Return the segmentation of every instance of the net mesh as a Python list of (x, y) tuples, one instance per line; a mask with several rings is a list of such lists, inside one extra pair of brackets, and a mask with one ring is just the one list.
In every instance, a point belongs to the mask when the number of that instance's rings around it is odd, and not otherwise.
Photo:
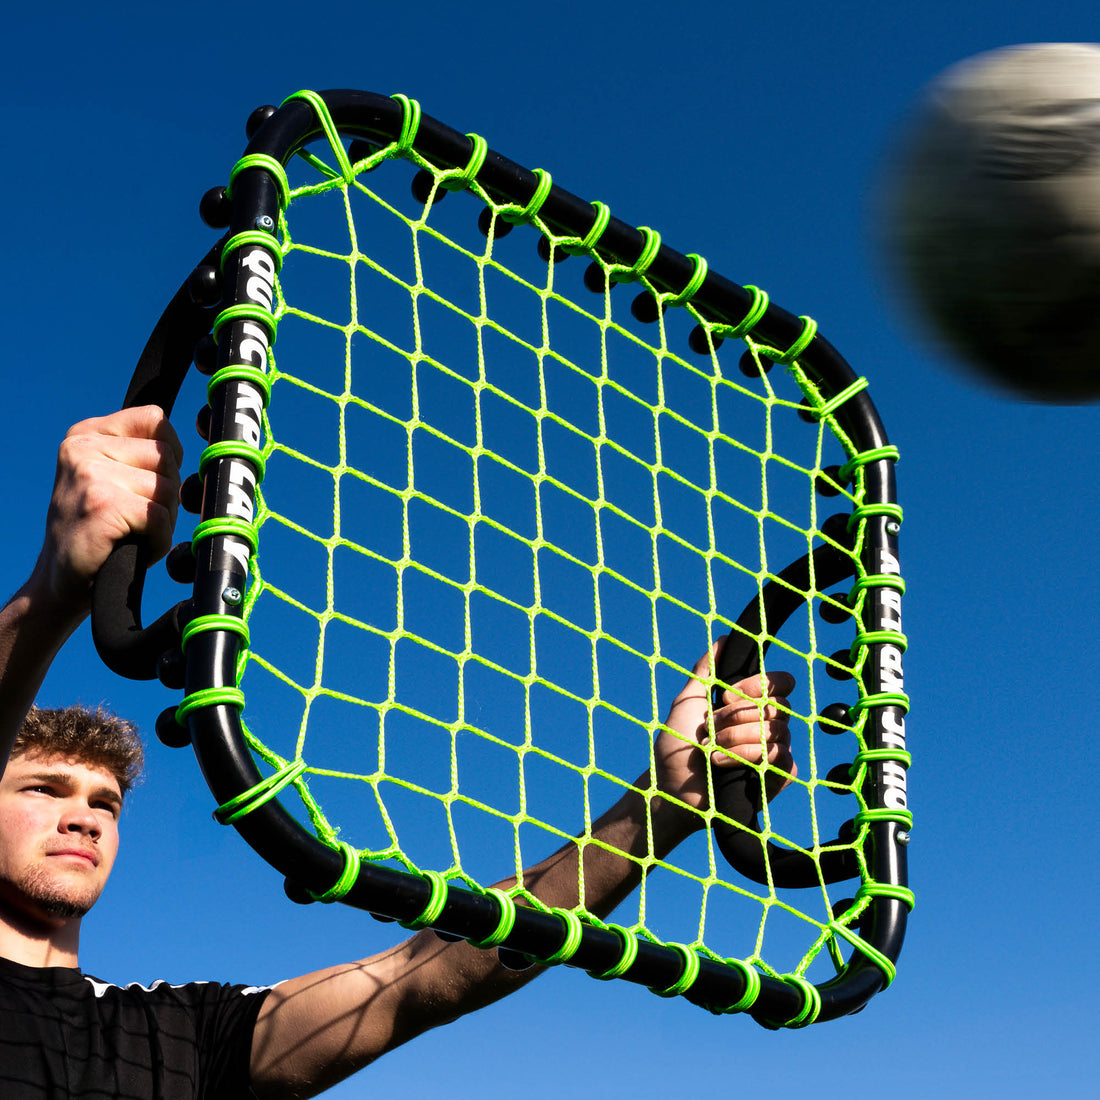
[[(277, 230), (282, 252), (263, 454), (266, 470), (255, 519), (260, 539), (245, 607), (253, 642), (239, 662), (246, 732), (255, 754), (291, 781), (301, 805), (287, 805), (329, 845), (351, 844), (361, 856), (478, 889), (515, 873), (513, 896), (535, 906), (522, 870), (571, 838), (592, 845), (592, 821), (652, 766), (653, 737), (693, 665), (771, 576), (824, 541), (824, 518), (859, 506), (864, 474), (858, 460), (843, 482), (835, 472), (854, 452), (830, 413), (808, 425), (798, 412), (823, 402), (797, 362), (770, 370), (769, 352), (657, 291), (638, 270), (610, 264), (577, 240), (556, 235), (531, 211), (495, 201), (463, 172), (434, 169), (403, 142), (365, 151), (330, 136), (328, 151), (288, 165), (291, 200)], [(726, 864), (707, 828), (669, 855), (635, 857), (647, 875), (615, 916), (629, 932), (712, 958), (737, 957), (767, 973), (825, 978), (849, 951), (867, 896), (852, 900), (853, 882), (790, 892), (745, 881)], [(815, 855), (864, 807), (860, 772), (841, 769), (865, 748), (859, 728), (818, 723), (824, 705), (858, 693), (832, 681), (858, 673), (862, 650), (849, 657), (854, 625), (844, 596), (810, 589), (804, 606), (773, 638), (763, 666), (795, 674), (790, 719), (798, 775), (761, 813), (763, 839)], [(629, 307), (637, 292), (663, 306), (639, 321)], [(816, 613), (824, 604), (842, 624), (829, 626)], [(858, 827), (849, 843), (865, 872)]]

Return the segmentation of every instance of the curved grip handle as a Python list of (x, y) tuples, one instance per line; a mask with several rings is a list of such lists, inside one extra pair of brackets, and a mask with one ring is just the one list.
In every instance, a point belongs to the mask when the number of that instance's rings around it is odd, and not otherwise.
[[(852, 851), (822, 852), (818, 862), (801, 852), (760, 843), (758, 813), (764, 798), (758, 774), (748, 767), (713, 768), (715, 796), (723, 814), (746, 828), (715, 821), (714, 836), (725, 859), (741, 874), (755, 882), (785, 888), (805, 888), (819, 885), (821, 875), (828, 883), (853, 877), (860, 872)], [(716, 677), (727, 685), (760, 673), (760, 655), (769, 645), (759, 646), (755, 638), (765, 633), (774, 636), (782, 624), (801, 606), (811, 582), (811, 561), (815, 587), (820, 590), (855, 574), (856, 564), (850, 556), (826, 544), (797, 560), (764, 586), (762, 593), (745, 608), (723, 646), (716, 669)], [(722, 688), (715, 688), (715, 701), (717, 706)]]
[[(165, 613), (146, 629), (141, 626), (141, 600), (149, 559), (147, 540), (134, 535), (118, 543), (98, 573), (93, 585), (91, 623), (94, 643), (102, 660), (113, 672), (131, 679), (153, 679), (159, 657), (179, 641), (176, 609)], [(190, 365), (195, 343), (210, 330), (213, 313), (209, 308), (194, 304), (185, 281), (173, 297), (150, 336), (136, 366), (123, 403), (124, 408), (155, 403), (169, 415)], [(211, 248), (197, 266), (218, 262), (225, 236)]]
[(167, 611), (148, 627), (143, 628), (141, 622), (141, 598), (148, 565), (148, 543), (143, 537), (131, 536), (117, 544), (97, 575), (93, 589), (92, 632), (97, 651), (109, 668), (117, 674), (132, 679), (150, 679), (155, 678), (158, 658), (178, 643), (180, 636), (177, 607)]

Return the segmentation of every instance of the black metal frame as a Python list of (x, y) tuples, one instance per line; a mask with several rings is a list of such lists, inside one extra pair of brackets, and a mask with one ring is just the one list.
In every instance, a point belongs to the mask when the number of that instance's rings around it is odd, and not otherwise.
[[(141, 626), (141, 590), (146, 568), (142, 547), (134, 541), (118, 548), (97, 580), (92, 620), (96, 644), (109, 667), (132, 678), (152, 678), (162, 653), (178, 648), (180, 624), (199, 615), (240, 615), (239, 605), (226, 597), (246, 583), (239, 552), (227, 553), (232, 534), (199, 543), (193, 596), (146, 629)], [(301, 892), (324, 893), (344, 874), (344, 855), (314, 838), (274, 798), (233, 823), (244, 840)], [(195, 304), (185, 282), (153, 332), (127, 393), (126, 405), (154, 402), (169, 411), (189, 366), (191, 348), (212, 327), (213, 309)], [(249, 790), (262, 780), (241, 731), (237, 708), (225, 703), (196, 709), (189, 716), (190, 738), (204, 777), (219, 805)], [(365, 863), (343, 902), (391, 920), (416, 921), (433, 892), (426, 879)], [(340, 133), (385, 146), (401, 134), (405, 107), (393, 98), (357, 91), (320, 92)], [(276, 179), (262, 164), (242, 170), (234, 179), (231, 226), (199, 266), (216, 264), (225, 240), (278, 221), (280, 195)], [(310, 102), (293, 98), (264, 120), (245, 151), (287, 162), (295, 152), (324, 133)], [(213, 630), (192, 636), (187, 648), (185, 692), (233, 687), (240, 640), (233, 631)], [(820, 1021), (856, 1011), (888, 981), (880, 965), (856, 950), (840, 975), (820, 986)], [(452, 887), (432, 927), (445, 935), (480, 940), (493, 934), (501, 915), (495, 898)], [(522, 907), (502, 948), (538, 959), (554, 955), (568, 934), (561, 918)], [(875, 882), (906, 887), (905, 825), (894, 819), (872, 821), (867, 856)], [(860, 920), (861, 938), (892, 961), (898, 958), (906, 926), (907, 904), (899, 898), (875, 895)], [(737, 326), (757, 301), (753, 292), (709, 271), (691, 301), (704, 317)], [(537, 175), (490, 150), (476, 176), (493, 199), (524, 205), (537, 190)], [(424, 114), (414, 140), (417, 153), (442, 168), (463, 168), (474, 150), (471, 139)], [(686, 998), (719, 1010), (744, 998), (748, 981), (740, 969), (703, 960)], [(680, 980), (685, 964), (681, 951), (642, 940), (625, 980), (666, 989)], [(889, 447), (885, 431), (866, 392), (857, 392), (836, 411), (836, 417), (861, 454)], [(553, 185), (538, 215), (553, 231), (582, 238), (593, 228), (597, 213), (591, 204)], [(826, 395), (837, 395), (857, 381), (849, 365), (819, 333), (798, 357)], [(794, 984), (762, 976), (759, 995), (749, 1011), (760, 1021), (791, 1021), (804, 1012), (805, 994)], [(569, 964), (601, 974), (623, 956), (623, 942), (614, 931), (586, 926)], [(867, 573), (880, 573), (883, 555), (897, 559), (897, 524), (873, 509), (865, 521), (862, 554)], [(255, 388), (244, 378), (218, 385), (212, 401), (211, 439), (243, 439), (230, 411)], [(696, 274), (696, 261), (662, 245), (645, 275), (658, 290), (680, 293)], [(632, 266), (646, 248), (646, 234), (612, 217), (596, 248), (607, 261)], [(783, 349), (804, 335), (803, 320), (771, 304), (752, 329), (753, 339)], [(244, 458), (231, 456), (211, 461), (205, 475), (203, 519), (226, 514), (232, 466)], [(865, 465), (866, 505), (894, 503), (893, 462), (885, 456)], [(222, 308), (244, 303), (244, 248), (237, 247), (225, 258)], [(872, 696), (897, 690), (897, 683), (881, 672), (883, 643), (872, 643), (863, 668), (865, 691)], [(862, 629), (874, 632), (893, 622), (884, 589), (871, 587), (865, 594)], [(889, 704), (872, 708), (865, 729), (870, 747), (883, 748), (884, 722), (897, 729), (905, 710)], [(768, 875), (760, 842), (750, 836), (747, 850), (727, 855), (750, 879)], [(871, 805), (881, 805), (888, 783), (881, 761), (871, 761), (865, 791)], [(219, 366), (238, 362), (239, 323), (229, 323), (219, 339)], [(772, 631), (791, 609), (767, 614)], [(738, 659), (752, 667), (756, 646)], [(742, 618), (762, 615), (755, 600)], [(834, 877), (850, 877), (848, 863)], [(839, 576), (852, 573), (850, 558)]]

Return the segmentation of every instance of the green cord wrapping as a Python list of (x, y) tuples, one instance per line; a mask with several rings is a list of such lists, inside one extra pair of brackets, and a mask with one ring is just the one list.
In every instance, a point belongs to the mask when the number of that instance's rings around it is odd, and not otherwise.
[(857, 826), (882, 821), (891, 821), (903, 824), (909, 828), (913, 826), (913, 815), (911, 811), (906, 810), (883, 808), (874, 808), (858, 811), (854, 816), (854, 821)]
[(279, 193), (279, 208), (285, 210), (289, 204), (290, 189), (284, 166), (277, 159), (265, 154), (250, 154), (241, 158), (230, 171), (229, 182), (226, 188), (226, 196), (231, 199), (234, 181), (239, 174), (247, 169), (262, 168), (269, 172), (275, 180)]
[(580, 917), (571, 910), (554, 907), (547, 910), (562, 921), (564, 926), (565, 937), (560, 947), (551, 955), (537, 960), (543, 965), (554, 965), (569, 962), (580, 946), (583, 931), (583, 927)]
[(232, 252), (248, 244), (253, 244), (262, 247), (269, 255), (272, 260), (276, 273), (280, 272), (283, 260), (283, 255), (276, 242), (268, 231), (261, 230), (249, 230), (238, 234), (230, 238), (223, 247), (220, 259), (220, 268), (224, 274), (226, 261)]
[(661, 238), (658, 232), (646, 226), (639, 226), (638, 231), (643, 237), (643, 245), (642, 250), (635, 262), (629, 268), (623, 267), (617, 267), (612, 270), (611, 278), (614, 282), (621, 283), (633, 282), (643, 277), (658, 255), (661, 245)]
[(851, 766), (853, 773), (859, 769), (862, 764), (877, 761), (894, 761), (902, 763), (907, 767), (911, 765), (911, 754), (905, 750), (890, 748), (866, 749), (857, 753)]
[(231, 615), (211, 614), (197, 617), (188, 622), (184, 627), (181, 634), (181, 648), (185, 651), (190, 640), (194, 635), (215, 630), (236, 633), (241, 640), (242, 647), (248, 648), (250, 637), (248, 625), (241, 619)]
[(587, 971), (590, 976), (599, 980), (609, 980), (623, 976), (633, 964), (637, 956), (639, 946), (637, 936), (628, 930), (618, 925), (610, 924), (601, 924), (603, 928), (616, 934), (622, 942), (623, 950), (619, 960), (603, 972)]
[(257, 481), (263, 481), (266, 468), (263, 456), (259, 449), (250, 443), (234, 440), (224, 440), (208, 445), (201, 454), (199, 461), (199, 475), (204, 475), (209, 464), (213, 461), (227, 457), (235, 457), (243, 459), (255, 467)]
[(834, 920), (829, 923), (828, 927), (835, 935), (839, 934), (850, 943), (882, 971), (886, 979), (886, 986), (890, 985), (896, 976), (896, 967), (886, 956), (864, 940), (856, 933), (847, 927)]
[(877, 503), (879, 504), (860, 505), (855, 508), (848, 522), (848, 530), (850, 531), (871, 516), (884, 515), (895, 521), (899, 526), (903, 521), (903, 511), (899, 505), (888, 503)]
[(857, 890), (855, 900), (860, 901), (865, 898), (886, 897), (903, 903), (911, 912), (915, 907), (915, 894), (908, 888), (885, 883), (868, 882), (864, 884)]
[(708, 271), (707, 261), (699, 255), (693, 253), (688, 256), (695, 264), (692, 276), (684, 289), (677, 295), (663, 299), (663, 305), (673, 307), (682, 306), (692, 298), (698, 292), (706, 278)]
[(419, 102), (399, 93), (389, 97), (401, 104), (404, 112), (401, 132), (394, 145), (395, 153), (399, 155), (411, 151), (418, 132), (421, 115), (421, 108)]
[(907, 639), (905, 635), (899, 632), (891, 630), (860, 632), (856, 637), (849, 650), (849, 659), (855, 665), (858, 653), (871, 645), (892, 645), (904, 652), (907, 647)]
[(441, 178), (440, 186), (449, 191), (455, 191), (467, 189), (475, 182), (487, 156), (488, 148), (486, 140), (475, 132), (467, 135), (472, 144), (472, 150), (470, 158), (464, 169), (452, 169)]
[[(220, 823), (226, 825), (233, 824), (272, 799), (285, 787), (298, 778), (306, 768), (305, 762), (299, 759), (288, 764), (284, 768), (219, 806), (214, 812), (213, 817)], [(200, 692), (184, 700), (185, 704), (191, 699), (204, 693)]]
[(763, 317), (769, 306), (769, 297), (765, 291), (755, 286), (747, 284), (742, 288), (753, 293), (753, 302), (742, 321), (733, 326), (717, 324), (710, 326), (712, 332), (721, 339), (730, 338), (740, 339), (745, 337)]
[(514, 900), (511, 896), (495, 887), (491, 887), (484, 890), (484, 895), (494, 897), (500, 906), (500, 914), (498, 925), (490, 935), (481, 940), (468, 940), (474, 947), (485, 949), (496, 947), (503, 943), (511, 933), (515, 923), (516, 915), (516, 905)]
[(342, 178), (346, 181), (353, 179), (353, 172), (336, 127), (324, 101), (317, 93), (308, 90), (295, 93), (284, 100), (284, 104), (295, 99), (300, 99), (308, 103), (313, 109), (319, 121), (338, 164)]
[(867, 589), (877, 587), (886, 587), (894, 589), (901, 594), (905, 593), (906, 588), (904, 580), (899, 575), (879, 574), (869, 574), (856, 580), (849, 592), (849, 600), (853, 603), (860, 593)]
[(796, 1029), (808, 1026), (815, 1021), (821, 1009), (821, 996), (814, 984), (801, 976), (793, 975), (785, 975), (784, 980), (802, 991), (804, 998), (804, 1005), (802, 1011), (790, 1020), (780, 1023), (774, 1026), (790, 1029)]
[(240, 538), (250, 546), (251, 552), (255, 553), (257, 546), (257, 533), (254, 525), (250, 522), (232, 517), (217, 517), (200, 522), (196, 527), (192, 536), (192, 545), (204, 539), (219, 536), (228, 536)]
[(601, 202), (590, 203), (596, 211), (596, 218), (591, 228), (583, 239), (579, 238), (574, 238), (561, 242), (560, 246), (568, 255), (579, 255), (591, 252), (605, 231), (610, 221), (611, 216), (609, 207)]
[(442, 875), (437, 872), (429, 870), (421, 873), (421, 877), (427, 880), (431, 887), (431, 891), (428, 902), (419, 916), (410, 920), (399, 922), (404, 928), (411, 930), (418, 930), (429, 926), (437, 920), (446, 903), (448, 890), (447, 884)]
[(501, 218), (505, 221), (516, 225), (528, 223), (538, 215), (550, 192), (552, 185), (552, 178), (549, 172), (542, 169), (534, 169), (533, 173), (537, 179), (537, 187), (525, 206), (521, 208), (514, 204), (506, 207), (500, 212)]
[(670, 943), (665, 945), (678, 952), (684, 960), (684, 968), (678, 979), (666, 988), (649, 987), (651, 992), (658, 996), (669, 998), (684, 994), (691, 988), (699, 974), (700, 966), (700, 960), (695, 951), (685, 945), (677, 943)]
[(746, 990), (740, 999), (721, 1009), (711, 1009), (718, 1014), (732, 1014), (745, 1011), (752, 1007), (759, 995), (762, 983), (759, 973), (751, 966), (739, 959), (730, 958), (724, 960), (725, 964), (739, 969), (745, 978)]
[(869, 695), (851, 704), (849, 708), (853, 714), (875, 707), (886, 706), (896, 706), (907, 712), (910, 705), (909, 695), (903, 693), (879, 693)]
[(821, 419), (834, 413), (852, 398), (869, 387), (869, 381), (865, 378), (861, 377), (834, 397), (812, 411), (815, 419)]
[(839, 477), (843, 480), (847, 480), (859, 468), (881, 460), (890, 461), (897, 463), (901, 457), (897, 446), (889, 445), (884, 447), (874, 449), (856, 454), (839, 468)]
[(270, 402), (271, 385), (270, 380), (262, 370), (248, 364), (239, 363), (219, 369), (210, 379), (207, 386), (207, 392), (208, 402), (212, 400), (215, 389), (219, 386), (231, 381), (242, 381), (250, 384), (260, 392), (263, 407), (267, 407)]
[(357, 880), (360, 868), (360, 854), (354, 847), (346, 842), (339, 842), (339, 848), (344, 856), (344, 866), (341, 876), (333, 886), (326, 891), (319, 893), (309, 892), (314, 901), (328, 904), (339, 900), (346, 896)]
[[(776, 363), (784, 365), (793, 364), (815, 338), (817, 330), (817, 323), (812, 318), (805, 316), (799, 316), (803, 324), (803, 331), (790, 347), (784, 351), (767, 345), (760, 345), (757, 350), (762, 355)], [(831, 407), (834, 402), (830, 402), (825, 407)]]
[(219, 338), (221, 329), (228, 323), (241, 320), (250, 320), (262, 325), (265, 329), (268, 337), (269, 344), (274, 344), (276, 337), (276, 324), (270, 313), (262, 307), (245, 303), (231, 306), (220, 311), (213, 322), (212, 331), (215, 341)]
[(194, 711), (203, 707), (223, 705), (229, 705), (242, 709), (244, 705), (244, 697), (243, 692), (236, 688), (227, 687), (202, 689), (184, 697), (175, 712), (175, 721), (181, 726), (186, 726), (187, 717)]

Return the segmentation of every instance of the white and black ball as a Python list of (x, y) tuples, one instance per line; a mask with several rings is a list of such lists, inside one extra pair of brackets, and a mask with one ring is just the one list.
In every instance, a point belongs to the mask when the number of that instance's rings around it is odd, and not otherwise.
[(957, 359), (1015, 395), (1048, 403), (1077, 403), (1100, 399), (1100, 44), (1051, 43), (1008, 47), (979, 55), (949, 68), (929, 85), (892, 159), (883, 196), (880, 226), (893, 270), (917, 314)]

